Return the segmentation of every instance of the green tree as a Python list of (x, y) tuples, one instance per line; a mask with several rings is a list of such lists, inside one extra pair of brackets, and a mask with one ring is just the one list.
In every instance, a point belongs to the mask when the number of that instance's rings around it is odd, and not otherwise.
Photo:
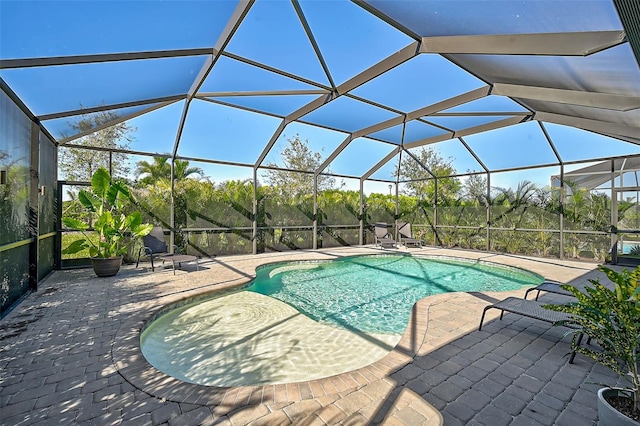
[(176, 159), (174, 162), (174, 176), (177, 181), (181, 181), (188, 178), (195, 179), (199, 179), (203, 178), (205, 174), (203, 169), (199, 167), (195, 166), (190, 166), (189, 160), (184, 160)]
[(170, 180), (171, 172), (171, 168), (166, 157), (156, 157), (150, 162), (143, 160), (136, 163), (135, 173), (140, 184), (145, 185), (150, 185), (155, 183), (162, 179), (166, 180)]
[(492, 218), (492, 225), (498, 227), (511, 228), (520, 227), (524, 227), (522, 222), (528, 209), (532, 207), (535, 203), (534, 202), (538, 188), (536, 184), (527, 180), (523, 180), (518, 183), (517, 188), (494, 188), (498, 192), (493, 201), (494, 209), (494, 214)]
[(438, 197), (438, 205), (447, 204), (458, 198), (457, 194), (461, 187), (460, 182), (456, 177), (449, 177), (457, 172), (452, 164), (453, 158), (443, 159), (435, 149), (428, 147), (423, 147), (414, 154), (418, 161), (408, 156), (404, 157), (402, 162), (395, 168), (394, 175), (400, 179), (408, 181), (404, 190), (405, 194), (414, 196), (421, 200), (433, 200), (436, 192), (436, 182), (432, 175), (438, 177), (437, 189)]
[[(206, 199), (211, 197), (213, 190), (213, 184), (208, 181), (203, 182), (199, 181), (204, 175), (203, 168), (190, 166), (190, 161), (177, 159), (174, 162), (174, 217), (175, 245), (186, 253), (189, 243), (188, 238), (183, 232), (189, 225), (189, 220), (196, 221), (202, 206), (206, 203)], [(164, 156), (155, 156), (151, 162), (145, 160), (137, 162), (135, 172), (138, 178), (138, 186), (142, 187), (148, 195), (148, 203), (150, 208), (146, 213), (156, 223), (160, 222), (163, 227), (168, 227), (171, 186), (171, 166), (170, 159)]]
[[(156, 156), (151, 163), (144, 160), (137, 162), (135, 172), (141, 184), (146, 185), (154, 184), (162, 179), (170, 182), (171, 174), (171, 165), (167, 157)], [(195, 174), (199, 180), (204, 176), (204, 172), (203, 168), (191, 166), (188, 160), (175, 159), (174, 164), (174, 177), (176, 181), (181, 181), (188, 178), (194, 178)]]
[[(129, 174), (128, 155), (121, 152), (109, 152), (104, 149), (127, 150), (137, 129), (123, 121), (111, 126), (82, 137), (70, 144), (62, 147), (59, 151), (59, 169), (66, 180), (77, 181), (89, 181), (98, 168), (103, 167), (109, 170), (114, 178), (125, 178)], [(118, 115), (110, 111), (104, 111), (94, 114), (88, 114), (80, 116), (75, 123), (69, 123), (75, 134), (86, 132), (117, 119)], [(95, 150), (83, 148), (74, 148), (73, 145), (79, 145), (100, 148), (102, 150)]]
[(516, 189), (510, 188), (496, 188), (498, 194), (495, 198), (495, 203), (509, 207), (511, 211), (528, 204), (532, 204), (532, 202), (535, 198), (538, 188), (536, 184), (527, 180), (523, 180), (518, 183)]
[(470, 175), (461, 188), (461, 194), (462, 200), (476, 206), (484, 206), (488, 205), (487, 192), (487, 180), (485, 175)]
[[(293, 137), (288, 139), (289, 144), (280, 154), (283, 162), (284, 168), (309, 172), (313, 172), (322, 164), (323, 160), (321, 153), (313, 151), (309, 146), (308, 140), (302, 140), (298, 133)], [(266, 169), (266, 181), (269, 185), (275, 187), (283, 195), (288, 198), (292, 198), (298, 196), (307, 194), (313, 194), (313, 174), (307, 173), (293, 172), (288, 170)], [(335, 178), (325, 175), (318, 175), (318, 191), (335, 188)], [(270, 162), (267, 166), (276, 168), (278, 165)], [(325, 172), (330, 173), (329, 168)]]

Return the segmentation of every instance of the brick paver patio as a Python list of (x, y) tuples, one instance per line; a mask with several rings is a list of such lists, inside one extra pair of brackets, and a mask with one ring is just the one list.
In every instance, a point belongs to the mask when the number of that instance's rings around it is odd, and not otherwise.
[[(574, 365), (566, 363), (570, 338), (562, 336), (565, 330), (534, 320), (507, 313), (502, 321), (489, 321), (499, 314), (491, 311), (482, 332), (476, 331), (483, 306), (510, 295), (522, 297), (525, 291), (497, 293), (451, 293), (425, 298), (415, 305), (407, 332), (394, 351), (368, 367), (320, 380), (272, 386), (217, 388), (186, 384), (162, 374), (148, 365), (138, 350), (140, 326), (166, 304), (214, 290), (234, 287), (250, 280), (258, 264), (293, 259), (319, 259), (363, 253), (380, 253), (378, 249), (366, 247), (202, 259), (199, 272), (187, 265), (173, 277), (171, 270), (124, 267), (116, 277), (98, 280), (90, 270), (55, 271), (40, 287), (0, 322), (0, 420), (3, 425), (41, 424), (242, 425), (302, 424), (307, 425), (341, 424), (444, 425), (593, 425), (596, 420), (596, 383), (615, 384), (615, 374), (578, 355)], [(413, 254), (448, 255), (480, 259), (522, 267), (554, 280), (579, 282), (598, 275), (593, 264), (483, 253), (426, 248), (410, 250)], [(562, 296), (544, 295), (542, 301), (562, 300)]]

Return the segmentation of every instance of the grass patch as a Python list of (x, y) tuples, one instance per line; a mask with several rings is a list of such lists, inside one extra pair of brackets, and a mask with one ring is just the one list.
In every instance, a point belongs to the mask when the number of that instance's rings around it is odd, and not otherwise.
[[(85, 239), (85, 236), (80, 232), (76, 231), (62, 232), (62, 248), (63, 250), (76, 240)], [(82, 259), (86, 259), (90, 258), (89, 248), (73, 254), (61, 254), (61, 260)], [(129, 248), (128, 253), (125, 257), (125, 262), (130, 262), (135, 259), (134, 254), (137, 256), (138, 250), (142, 243), (142, 240), (135, 242), (133, 246)], [(97, 233), (88, 233), (89, 236), (94, 243), (97, 244), (99, 238)]]
[[(63, 232), (62, 235), (62, 248), (63, 250), (67, 247), (72, 243), (77, 240), (85, 239), (85, 236), (80, 232)], [(72, 254), (62, 254), (61, 257), (63, 260), (70, 259), (75, 259), (88, 258), (90, 257), (88, 248), (79, 252)], [(88, 233), (89, 236), (93, 242), (97, 244), (98, 240), (98, 233)]]

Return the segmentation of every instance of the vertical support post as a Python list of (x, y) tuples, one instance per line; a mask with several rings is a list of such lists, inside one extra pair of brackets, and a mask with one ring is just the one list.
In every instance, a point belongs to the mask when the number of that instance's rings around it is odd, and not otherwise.
[(56, 213), (55, 220), (56, 228), (56, 236), (54, 242), (54, 269), (59, 270), (62, 266), (62, 253), (61, 255), (62, 247), (62, 219), (62, 204), (63, 184), (59, 181), (57, 181), (57, 177), (56, 175), (57, 187), (57, 191), (55, 197), (54, 209)]
[(490, 251), (491, 247), (491, 229), (490, 231), (491, 225), (492, 216), (491, 207), (492, 206), (491, 199), (491, 173), (487, 171), (487, 181), (486, 204), (486, 252)]
[(364, 245), (364, 207), (363, 180), (360, 180), (359, 197), (359, 245)]
[(318, 183), (318, 175), (314, 173), (313, 178), (313, 240), (312, 238), (313, 245), (313, 249), (317, 251), (318, 245), (318, 238), (317, 240), (318, 232), (318, 199), (317, 195)]
[(53, 209), (55, 213), (54, 220), (56, 234), (54, 238), (54, 269), (60, 269), (61, 265), (62, 236), (59, 230), (61, 229), (62, 203), (62, 187), (59, 183), (58, 174), (58, 169), (57, 165), (59, 165), (58, 150), (57, 148), (53, 150), (53, 161), (56, 166), (54, 169), (54, 182), (58, 183), (56, 186), (56, 191), (53, 195)]
[(559, 240), (560, 248), (560, 253), (559, 257), (561, 260), (564, 259), (564, 219), (565, 213), (566, 193), (566, 189), (564, 175), (564, 165), (562, 162), (560, 165), (560, 180), (561, 178), (560, 187), (560, 207), (559, 218), (560, 236)]
[[(396, 241), (400, 241), (398, 229), (399, 209), (399, 193), (398, 195), (399, 187), (399, 181), (402, 168), (402, 164), (404, 148), (399, 153), (397, 171), (395, 183), (395, 199), (394, 224), (394, 228), (393, 239)], [(404, 145), (405, 134), (406, 128), (406, 114), (403, 121), (402, 132), (402, 138), (401, 136), (402, 145)]]
[(617, 232), (618, 214), (618, 205), (617, 192), (615, 188), (615, 160), (611, 159), (611, 210), (610, 214), (611, 222), (611, 228), (612, 232), (610, 238), (610, 246), (612, 249), (612, 264), (616, 265), (618, 260), (617, 251), (617, 244), (619, 236)]
[[(394, 204), (393, 207), (393, 219), (391, 223), (392, 228), (391, 233), (388, 234), (392, 236), (392, 238), (395, 238), (393, 231), (393, 230), (396, 226), (396, 220), (395, 205), (393, 197), (392, 188), (393, 190), (393, 184), (389, 183), (391, 184), (388, 184), (389, 194), (389, 200)], [(389, 232), (388, 228), (388, 224), (387, 227), (386, 231)]]
[(255, 166), (253, 169), (253, 186), (252, 215), (253, 213), (252, 222), (252, 251), (254, 255), (257, 254), (258, 244), (258, 226), (257, 222), (258, 218), (258, 202), (257, 185), (258, 181), (257, 176), (257, 169)]
[(397, 182), (395, 185), (395, 204), (394, 225), (394, 239), (395, 241), (399, 241), (398, 227), (399, 211), (399, 186)]
[(170, 244), (169, 249), (170, 253), (174, 253), (175, 237), (175, 163), (175, 157), (171, 156), (171, 190), (170, 221)]
[(437, 236), (438, 232), (438, 211), (437, 207), (438, 203), (438, 181), (437, 177), (434, 178), (435, 186), (434, 184), (435, 190), (434, 189), (433, 208), (433, 212), (434, 216), (433, 220), (434, 226), (434, 246), (436, 246), (438, 240)]
[(39, 140), (40, 128), (36, 122), (31, 122), (30, 155), (30, 162), (29, 207), (29, 236), (31, 240), (29, 247), (29, 290), (37, 292), (38, 278), (39, 218), (39, 144)]
[(114, 177), (113, 176), (113, 152), (111, 151), (109, 151), (109, 159), (108, 168), (110, 176)]
[[(549, 145), (557, 159), (560, 167), (560, 186), (559, 209), (560, 209), (559, 216), (559, 251), (560, 249), (559, 258), (564, 260), (564, 221), (566, 197), (566, 188), (564, 176), (564, 163), (560, 154), (542, 122), (538, 122), (539, 125)], [(553, 189), (553, 181), (551, 183)]]

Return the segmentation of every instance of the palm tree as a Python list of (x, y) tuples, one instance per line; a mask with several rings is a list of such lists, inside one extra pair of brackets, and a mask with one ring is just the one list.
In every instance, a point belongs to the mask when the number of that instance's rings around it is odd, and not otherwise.
[(180, 181), (188, 178), (194, 175), (198, 175), (198, 179), (204, 177), (204, 170), (199, 167), (190, 167), (189, 164), (190, 164), (188, 160), (184, 160), (176, 159), (174, 162), (174, 176), (176, 181)]
[[(154, 184), (162, 179), (169, 181), (171, 177), (171, 167), (168, 157), (158, 157), (153, 157), (153, 162), (141, 161), (136, 163), (136, 172), (139, 178), (144, 175), (140, 182), (146, 185)], [(199, 167), (191, 167), (188, 160), (175, 159), (174, 164), (174, 177), (176, 181), (180, 181), (197, 174), (199, 179), (204, 175), (204, 170)]]
[[(155, 183), (162, 179), (170, 180), (171, 174), (171, 168), (167, 157), (153, 157), (153, 162), (141, 161), (137, 162), (135, 172), (138, 176), (140, 183), (146, 185), (150, 185)], [(139, 178), (144, 175), (142, 179)]]

